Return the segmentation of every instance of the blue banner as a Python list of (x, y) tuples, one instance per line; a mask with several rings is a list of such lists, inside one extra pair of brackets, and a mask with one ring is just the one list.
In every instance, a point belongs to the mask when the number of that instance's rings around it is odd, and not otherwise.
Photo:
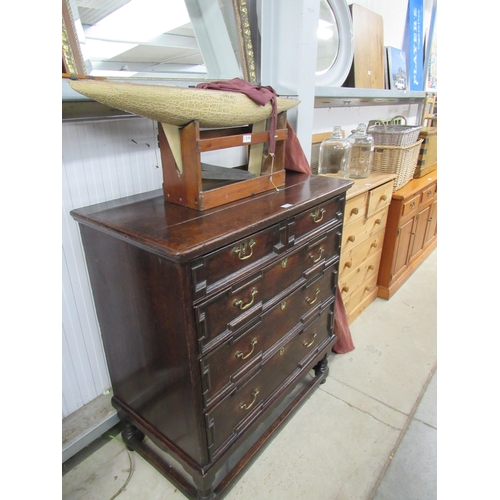
[(423, 20), (424, 12), (423, 0), (408, 0), (408, 4), (407, 23), (405, 31), (405, 49), (408, 68), (408, 81), (410, 90), (424, 90), (424, 76), (423, 72), (424, 54), (424, 18)]

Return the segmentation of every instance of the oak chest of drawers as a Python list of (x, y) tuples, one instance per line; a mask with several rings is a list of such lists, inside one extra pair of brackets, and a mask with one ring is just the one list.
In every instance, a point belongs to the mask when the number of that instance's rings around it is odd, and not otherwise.
[(378, 281), (379, 291), (379, 297), (389, 299), (411, 275), (422, 262), (437, 245), (437, 171), (433, 171), (421, 178), (412, 180), (402, 188), (393, 193), (391, 204), (389, 210), (386, 233), (383, 248)]
[(354, 180), (354, 184), (347, 192), (341, 255), (339, 269), (339, 286), (349, 325), (355, 320), (378, 295), (377, 280), (388, 211), (393, 189), (395, 175), (374, 173), (367, 178)]
[(333, 330), (334, 301), (338, 275), (346, 190), (353, 182), (287, 172), (286, 187), (202, 212), (164, 202), (160, 191), (75, 210), (71, 213), (79, 223), (114, 395), (112, 402), (125, 426), (122, 436), (130, 449), (135, 449), (190, 498), (209, 499), (221, 497), (255, 456), (323, 380), (328, 372), (326, 358), (336, 340)]

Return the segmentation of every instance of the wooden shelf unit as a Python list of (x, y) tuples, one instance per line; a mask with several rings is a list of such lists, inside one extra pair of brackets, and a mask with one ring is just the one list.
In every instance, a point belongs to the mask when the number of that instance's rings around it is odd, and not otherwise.
[(389, 300), (437, 245), (437, 171), (434, 171), (424, 177), (412, 180), (402, 188), (393, 193), (389, 211), (378, 280), (378, 296)]

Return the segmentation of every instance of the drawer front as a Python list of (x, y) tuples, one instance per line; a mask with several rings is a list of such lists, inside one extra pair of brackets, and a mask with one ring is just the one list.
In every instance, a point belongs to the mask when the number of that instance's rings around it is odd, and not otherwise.
[(333, 328), (333, 301), (331, 306), (324, 309), (319, 318), (306, 328), (296, 333), (285, 343), (276, 347), (262, 365), (251, 377), (235, 387), (232, 393), (219, 402), (214, 408), (205, 414), (209, 448), (212, 459), (224, 448), (237, 438), (240, 433), (253, 421), (261, 416), (269, 404), (273, 394), (295, 373), (299, 373), (316, 354), (334, 339)]
[(371, 297), (377, 287), (377, 275), (373, 275), (373, 276), (366, 280), (362, 285), (358, 287), (351, 293), (343, 293), (342, 298), (347, 315), (350, 313), (365, 300)]
[(219, 286), (224, 286), (228, 279), (263, 264), (267, 261), (272, 259), (284, 251), (286, 235), (286, 222), (272, 226), (220, 249), (212, 253), (195, 260), (191, 265), (195, 300), (206, 295)]
[(393, 186), (394, 182), (392, 181), (369, 191), (368, 207), (367, 212), (367, 218), (386, 207), (390, 204), (392, 197), (393, 190)]
[(194, 307), (199, 347), (199, 351), (203, 354), (213, 347), (214, 342), (220, 343), (233, 334), (241, 330), (245, 325), (259, 317), (262, 312), (262, 304), (261, 295), (263, 276), (262, 272), (253, 276), (243, 284), (239, 283), (220, 292), (201, 304)]
[(385, 234), (385, 228), (384, 228), (370, 236), (347, 252), (342, 252), (339, 268), (339, 276), (341, 280), (366, 259), (378, 252), (383, 248), (383, 242)]
[(357, 286), (375, 276), (378, 276), (378, 271), (381, 254), (381, 250), (375, 254), (353, 270), (345, 277), (339, 281), (339, 287), (343, 296), (353, 292)]
[(337, 280), (336, 265), (330, 267), (315, 279), (294, 291), (253, 321), (240, 333), (232, 337), (208, 354), (200, 361), (203, 378), (203, 387), (205, 404), (209, 405), (215, 399), (232, 388), (234, 384), (258, 363), (266, 352), (288, 332), (309, 322), (317, 315), (324, 304), (333, 299), (333, 287)]
[(346, 201), (345, 208), (344, 223), (344, 227), (345, 227), (359, 219), (365, 217), (367, 206), (369, 193), (365, 192)]
[(424, 190), (421, 195), (420, 203), (422, 204), (427, 202), (433, 199), (435, 195), (436, 190), (436, 186), (435, 184)]
[(279, 262), (269, 266), (263, 270), (264, 278), (262, 288), (262, 295), (264, 304), (274, 298), (278, 299), (278, 295), (300, 281), (306, 281), (335, 261), (338, 261), (340, 256), (341, 230), (341, 226), (336, 226), (307, 243), (283, 255)]
[(420, 197), (421, 197), (420, 193), (411, 198), (405, 202), (404, 201), (403, 208), (402, 217), (404, 217), (416, 211), (419, 205)]
[(301, 213), (295, 217), (293, 226), (292, 233), (289, 237), (289, 241), (293, 240), (295, 245), (302, 243), (304, 239), (317, 233), (323, 231), (326, 226), (332, 223), (339, 222), (343, 220), (344, 207), (345, 203), (345, 195), (335, 197), (335, 198), (314, 208)]
[(366, 219), (360, 220), (343, 230), (341, 250), (341, 255), (349, 251), (370, 236), (385, 227), (388, 213), (388, 206), (386, 208)]
[[(338, 263), (339, 249), (341, 235), (340, 228), (336, 227), (312, 242), (286, 254), (283, 259), (255, 274), (243, 282), (239, 282), (221, 291), (194, 307), (198, 333), (200, 353), (204, 353), (226, 338), (242, 330), (242, 328), (262, 314), (270, 301), (281, 301), (281, 294), (284, 299), (287, 288), (305, 283), (299, 290), (300, 293), (308, 288), (310, 283), (318, 282), (317, 287), (321, 288), (320, 298), (310, 304), (320, 302), (326, 298), (325, 291), (334, 284), (327, 285), (323, 283), (327, 276), (332, 274), (333, 264)], [(298, 315), (302, 313), (301, 301), (307, 298), (311, 301), (316, 297), (316, 288), (307, 297), (303, 297), (296, 305)]]

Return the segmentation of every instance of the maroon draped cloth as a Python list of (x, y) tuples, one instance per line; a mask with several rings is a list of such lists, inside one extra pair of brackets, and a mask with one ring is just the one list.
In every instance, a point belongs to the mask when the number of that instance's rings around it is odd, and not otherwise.
[(332, 348), (333, 352), (339, 354), (343, 354), (351, 351), (355, 348), (353, 343), (351, 334), (347, 319), (347, 316), (340, 291), (337, 286), (335, 303), (334, 322), (334, 332), (337, 337), (337, 341)]
[(276, 140), (275, 136), (276, 134), (277, 104), (276, 100), (277, 94), (271, 86), (254, 85), (239, 78), (235, 78), (227, 81), (217, 81), (198, 84), (196, 88), (217, 90), (242, 93), (258, 104), (263, 106), (270, 102), (272, 106), (272, 113), (270, 125), (270, 137), (269, 150), (270, 154), (274, 154), (275, 150)]
[(287, 121), (287, 139), (285, 145), (285, 169), (302, 173), (311, 174), (312, 172), (311, 168), (298, 139), (293, 129)]

